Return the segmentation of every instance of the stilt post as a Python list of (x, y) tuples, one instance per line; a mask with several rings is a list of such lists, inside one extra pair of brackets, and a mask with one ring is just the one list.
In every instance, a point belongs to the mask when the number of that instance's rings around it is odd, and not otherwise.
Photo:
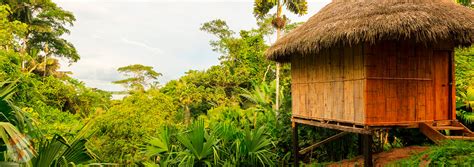
[(292, 139), (293, 150), (294, 166), (297, 167), (299, 164), (299, 152), (298, 135), (298, 123), (292, 121), (292, 135), (293, 141)]
[(372, 141), (373, 143), (372, 135), (364, 134), (362, 135), (363, 141), (363, 145), (364, 163), (364, 167), (372, 167), (374, 166), (373, 162), (372, 153)]
[(363, 155), (364, 151), (363, 152), (364, 148), (363, 150), (364, 146), (363, 141), (363, 134), (357, 134), (358, 138), (358, 148), (359, 146), (358, 151), (358, 155)]

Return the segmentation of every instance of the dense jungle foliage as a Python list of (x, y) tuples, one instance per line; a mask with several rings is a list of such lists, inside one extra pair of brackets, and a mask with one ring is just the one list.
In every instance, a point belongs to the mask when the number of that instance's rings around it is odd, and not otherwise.
[[(275, 64), (266, 60), (263, 54), (270, 44), (264, 39), (275, 34), (274, 15), (268, 14), (271, 7), (259, 0), (255, 1), (257, 20), (257, 27), (249, 30), (232, 31), (224, 20), (214, 20), (202, 24), (201, 30), (216, 36), (209, 44), (221, 55), (219, 64), (202, 71), (191, 70), (179, 79), (160, 84), (156, 81), (162, 74), (147, 65), (135, 64), (119, 68), (126, 78), (113, 83), (123, 85), (127, 90), (127, 96), (119, 100), (112, 100), (112, 93), (88, 87), (82, 82), (69, 76), (69, 73), (59, 71), (59, 58), (64, 58), (73, 63), (81, 59), (73, 45), (61, 36), (70, 32), (67, 27), (72, 25), (75, 19), (72, 13), (64, 10), (50, 0), (34, 1), (16, 1), (0, 0), (0, 139), (0, 166), (16, 164), (35, 166), (64, 166), (94, 164), (114, 164), (148, 166), (287, 166), (291, 162), (291, 113), (290, 64), (283, 65), (280, 72), (280, 108), (275, 110), (276, 82)], [(456, 49), (456, 75), (458, 118), (468, 126), (474, 128), (474, 117), (472, 107), (474, 103), (474, 47)], [(357, 135), (348, 135), (316, 149), (302, 157), (305, 162), (330, 162), (359, 156), (359, 139)], [(377, 151), (417, 144), (432, 144), (416, 130), (395, 130), (381, 133), (375, 139)], [(457, 160), (472, 162), (472, 157), (461, 156), (473, 151), (474, 145), (468, 142), (454, 142), (430, 149), (425, 154), (439, 162), (453, 157)], [(299, 129), (301, 145), (308, 145), (338, 133), (331, 130), (304, 126)], [(285, 18), (286, 23), (280, 30), (289, 32), (301, 23), (291, 23)], [(289, 5), (288, 10), (298, 14), (307, 12), (296, 10), (295, 5), (308, 5), (304, 3)], [(416, 164), (420, 162), (421, 155), (406, 163)], [(386, 140), (382, 135), (389, 135)]]

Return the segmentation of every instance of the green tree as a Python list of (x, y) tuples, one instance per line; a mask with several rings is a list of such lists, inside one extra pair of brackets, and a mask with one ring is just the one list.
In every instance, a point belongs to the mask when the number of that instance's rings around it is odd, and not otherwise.
[(228, 50), (226, 48), (226, 42), (233, 38), (232, 37), (235, 33), (231, 30), (230, 29), (225, 21), (218, 19), (217, 20), (213, 20), (209, 22), (204, 23), (199, 30), (207, 32), (216, 36), (219, 40), (210, 42), (211, 47), (213, 47), (213, 51), (220, 52), (226, 54), (228, 54)]
[[(281, 36), (281, 31), (286, 27), (286, 23), (287, 19), (283, 13), (283, 7), (286, 7), (287, 10), (295, 14), (302, 15), (307, 14), (307, 4), (306, 0), (254, 0), (254, 14), (257, 19), (262, 19), (266, 17), (269, 13), (272, 8), (276, 7), (276, 13), (272, 21), (273, 26), (276, 30), (277, 36), (277, 41)], [(280, 91), (280, 63), (276, 63), (276, 87), (275, 94), (276, 98), (275, 105), (276, 110), (278, 111), (280, 106), (280, 97), (279, 99)]]
[(156, 79), (163, 74), (157, 72), (152, 69), (154, 68), (150, 66), (146, 66), (139, 64), (133, 64), (135, 65), (130, 65), (118, 68), (118, 72), (120, 72), (127, 76), (128, 78), (121, 80), (115, 81), (112, 83), (124, 85), (125, 87), (130, 89), (132, 91), (144, 91), (146, 87), (152, 86), (149, 84), (153, 83), (158, 84), (157, 80)]
[(268, 85), (264, 82), (260, 83), (262, 84), (254, 84), (254, 90), (250, 91), (243, 88), (243, 92), (242, 96), (247, 100), (253, 104), (250, 108), (254, 111), (254, 119), (253, 123), (254, 127), (257, 127), (257, 118), (258, 112), (273, 111), (272, 107), (275, 101), (275, 99), (273, 93), (275, 88), (275, 84), (269, 85)]
[(56, 4), (51, 0), (0, 0), (0, 3), (11, 7), (11, 14), (8, 18), (12, 21), (18, 21), (27, 25), (28, 25), (28, 29), (24, 36), (21, 37), (22, 49), (26, 52), (30, 52), (36, 50), (42, 51), (46, 53), (43, 57), (53, 56), (60, 57), (64, 57), (68, 59), (72, 62), (76, 62), (80, 57), (72, 43), (69, 42), (63, 38), (64, 34), (70, 33), (68, 26), (72, 26), (75, 19), (74, 15), (70, 12), (63, 9)]
[(455, 72), (456, 82), (456, 89), (458, 90), (458, 94), (459, 96), (459, 92), (465, 92), (468, 87), (473, 86), (474, 86), (474, 46), (470, 46), (472, 47), (464, 48), (456, 48), (455, 51), (455, 64), (456, 68)]
[(14, 40), (14, 38), (23, 37), (25, 34), (27, 30), (27, 25), (18, 21), (11, 21), (7, 18), (12, 14), (9, 11), (11, 10), (9, 6), (7, 5), (0, 5), (0, 49), (9, 50), (13, 50), (19, 46), (19, 43)]
[(160, 91), (174, 98), (175, 104), (182, 107), (186, 123), (194, 116), (201, 114), (206, 114), (209, 109), (220, 106), (229, 106), (238, 105), (241, 101), (240, 95), (243, 88), (250, 88), (253, 82), (261, 82), (265, 77), (269, 63), (265, 58), (263, 54), (267, 46), (263, 38), (265, 32), (259, 29), (255, 29), (247, 31), (241, 31), (237, 34), (230, 30), (225, 21), (219, 20), (215, 20), (203, 24), (201, 30), (205, 31), (217, 37), (217, 40), (210, 41), (214, 51), (221, 53), (220, 61), (220, 65), (213, 66), (206, 70), (201, 71), (189, 70), (186, 75), (177, 80), (168, 82)]
[(177, 82), (178, 93), (179, 97), (178, 99), (184, 110), (184, 115), (185, 123), (188, 124), (191, 122), (192, 113), (191, 112), (190, 106), (194, 103), (198, 103), (202, 101), (204, 95), (204, 91), (201, 90), (193, 84), (188, 84), (185, 82)]
[(177, 111), (177, 107), (173, 103), (172, 98), (155, 89), (151, 89), (145, 92), (133, 94), (114, 104), (109, 110), (98, 116), (95, 128), (96, 132), (90, 142), (92, 148), (104, 162), (113, 162), (131, 165), (138, 163), (144, 160), (144, 154), (140, 148), (146, 142), (146, 138), (153, 136), (157, 136), (160, 132), (160, 127), (170, 124), (179, 125), (179, 122), (175, 121)]
[(263, 54), (266, 48), (268, 48), (263, 38), (268, 32), (267, 30), (262, 28), (245, 31), (243, 30), (239, 32), (238, 37), (234, 32), (230, 30), (225, 21), (221, 20), (213, 20), (205, 23), (201, 26), (201, 30), (209, 33), (219, 38), (210, 42), (213, 50), (222, 54), (220, 58), (222, 67), (229, 71), (231, 75), (237, 74), (241, 76), (248, 72), (252, 75), (255, 75), (249, 80), (264, 80), (265, 74), (267, 71), (266, 67), (270, 64), (265, 58)]

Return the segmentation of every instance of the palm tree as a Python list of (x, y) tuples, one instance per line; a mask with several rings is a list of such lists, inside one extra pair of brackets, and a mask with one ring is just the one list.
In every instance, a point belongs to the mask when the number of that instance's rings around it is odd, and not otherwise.
[[(224, 122), (218, 122), (212, 125), (208, 129), (204, 125), (204, 120), (200, 119), (189, 125), (189, 131), (180, 132), (180, 133), (171, 132), (171, 128), (164, 127), (158, 137), (148, 140), (144, 150), (149, 157), (153, 158), (154, 162), (146, 163), (146, 166), (268, 166), (274, 166), (276, 155), (272, 152), (273, 146), (270, 137), (265, 133), (266, 128), (262, 126), (257, 129), (251, 129), (249, 128), (241, 129)], [(176, 144), (173, 143), (175, 140)]]
[[(3, 162), (0, 162), (0, 166), (18, 162), (25, 162), (31, 159), (36, 153), (28, 137), (24, 135), (24, 129), (30, 125), (29, 118), (25, 116), (23, 112), (15, 106), (11, 100), (11, 98), (15, 92), (15, 89), (20, 78), (15, 79), (17, 80), (11, 81), (9, 80), (0, 82), (0, 140), (0, 146), (4, 146), (7, 148), (6, 153), (8, 154), (1, 154), (4, 156), (0, 156)], [(12, 162), (4, 162), (6, 161), (14, 161)]]
[(69, 143), (65, 138), (59, 135), (55, 135), (52, 139), (48, 140), (41, 140), (39, 144), (38, 155), (33, 158), (31, 162), (30, 162), (32, 166), (73, 166), (86, 163), (97, 159), (97, 156), (94, 154), (86, 147), (87, 139), (83, 137), (76, 138), (73, 142)]
[(19, 131), (14, 125), (9, 122), (0, 122), (0, 145), (6, 147), (7, 149), (4, 153), (2, 150), (0, 158), (2, 159), (0, 162), (0, 166), (10, 164), (29, 161), (36, 153), (36, 152), (31, 143), (28, 137)]
[(37, 156), (33, 157), (31, 161), (29, 162), (30, 166), (73, 166), (86, 164), (95, 160), (99, 160), (97, 156), (85, 146), (89, 138), (95, 133), (92, 129), (92, 127), (95, 127), (94, 120), (86, 123), (72, 139), (72, 142), (70, 142), (65, 138), (61, 136), (56, 134), (53, 138), (49, 139), (45, 137), (38, 138), (38, 143)]
[(274, 104), (275, 100), (272, 95), (272, 92), (276, 89), (276, 85), (275, 84), (269, 85), (265, 82), (261, 82), (263, 83), (253, 83), (254, 90), (250, 91), (245, 89), (241, 89), (243, 93), (240, 95), (250, 102), (254, 104), (253, 108), (255, 112), (254, 113), (253, 124), (255, 128), (257, 125), (257, 118), (258, 112), (272, 111), (273, 110), (272, 105)]
[(236, 156), (240, 157), (240, 165), (245, 166), (274, 166), (274, 158), (275, 154), (271, 152), (272, 145), (272, 141), (266, 136), (265, 132), (265, 128), (263, 126), (257, 129), (245, 129), (243, 139), (234, 141), (234, 145), (236, 146)]
[(204, 126), (204, 120), (201, 119), (196, 121), (191, 124), (189, 133), (185, 133), (179, 134), (177, 136), (178, 141), (186, 148), (186, 152), (182, 152), (182, 159), (180, 165), (191, 166), (212, 166), (212, 164), (216, 164), (218, 159), (216, 159), (217, 150), (214, 148), (219, 141), (216, 136), (209, 134), (206, 130)]
[(16, 78), (15, 80), (8, 79), (5, 81), (0, 82), (0, 122), (8, 122), (12, 124), (18, 128), (20, 132), (24, 133), (26, 131), (30, 131), (33, 129), (31, 120), (26, 114), (26, 113), (17, 106), (13, 104), (12, 99), (11, 99), (15, 92), (16, 86), (17, 88), (17, 83), (20, 81), (21, 77), (20, 78)]
[[(286, 17), (283, 13), (283, 7), (287, 7), (285, 8), (292, 13), (299, 15), (303, 15), (307, 13), (307, 0), (254, 0), (254, 14), (257, 19), (262, 19), (269, 14), (270, 10), (276, 7), (276, 13), (272, 21), (273, 26), (276, 30), (277, 34), (277, 41), (281, 36), (281, 30), (285, 27), (286, 23)], [(280, 104), (280, 99), (279, 97), (280, 91), (279, 87), (280, 83), (280, 63), (276, 63), (276, 95), (275, 108), (278, 112)]]
[(172, 144), (171, 136), (175, 135), (168, 126), (163, 126), (158, 136), (159, 137), (153, 137), (149, 139), (146, 143), (144, 150), (147, 156), (152, 158), (154, 162), (150, 163), (145, 163), (145, 166), (157, 166), (155, 163), (158, 163), (158, 166), (169, 166), (175, 165), (178, 161), (175, 161), (177, 153), (179, 152), (175, 152), (176, 150), (176, 146)]

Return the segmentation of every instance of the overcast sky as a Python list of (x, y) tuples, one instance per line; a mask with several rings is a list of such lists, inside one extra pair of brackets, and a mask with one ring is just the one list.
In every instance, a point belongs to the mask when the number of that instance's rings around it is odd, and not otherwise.
[[(73, 71), (73, 77), (85, 82), (89, 86), (111, 91), (122, 90), (121, 86), (111, 84), (112, 81), (121, 79), (121, 75), (115, 71), (119, 67), (132, 64), (142, 64), (154, 67), (156, 71), (164, 73), (159, 82), (164, 83), (170, 80), (180, 78), (187, 70), (203, 70), (218, 63), (219, 54), (212, 51), (208, 41), (214, 39), (213, 36), (199, 30), (202, 23), (216, 19), (221, 19), (226, 21), (231, 29), (235, 31), (256, 27), (255, 20), (252, 13), (253, 5), (253, 0), (54, 0), (61, 7), (74, 13), (77, 20), (71, 30), (71, 34), (65, 37), (74, 44), (82, 59), (70, 66), (64, 65), (62, 70)], [(301, 17), (287, 14), (292, 21), (305, 21), (323, 7), (331, 0), (308, 0), (308, 15)]]

